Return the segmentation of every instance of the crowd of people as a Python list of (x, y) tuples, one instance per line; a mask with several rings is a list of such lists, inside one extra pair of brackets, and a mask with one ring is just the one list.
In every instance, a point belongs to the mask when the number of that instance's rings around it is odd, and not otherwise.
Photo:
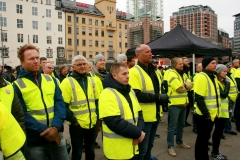
[[(171, 66), (166, 70), (153, 60), (151, 50), (148, 45), (142, 44), (136, 47), (136, 57), (127, 57), (123, 54), (118, 55), (116, 62), (112, 64), (109, 73), (105, 67), (106, 62), (104, 56), (100, 54), (96, 55), (93, 62), (89, 62), (84, 56), (78, 55), (73, 58), (71, 66), (61, 65), (56, 71), (53, 64), (44, 57), (40, 58), (38, 48), (30, 44), (26, 44), (19, 49), (17, 54), (21, 64), (17, 74), (15, 70), (11, 75), (4, 73), (0, 66), (0, 156), (7, 160), (70, 160), (67, 143), (63, 135), (64, 127), (64, 121), (68, 122), (72, 148), (71, 159), (78, 160), (82, 158), (82, 153), (85, 152), (85, 160), (95, 160), (95, 149), (100, 147), (96, 141), (99, 131), (102, 131), (103, 149), (105, 157), (112, 160), (158, 160), (151, 154), (157, 129), (164, 111), (168, 115), (167, 149), (170, 156), (177, 157), (174, 146), (185, 149), (191, 149), (190, 145), (183, 141), (183, 128), (191, 125), (188, 121), (188, 115), (193, 109), (193, 130), (197, 135), (195, 146), (195, 160), (227, 160), (227, 156), (219, 151), (220, 141), (225, 138), (224, 133), (234, 135), (238, 134), (232, 130), (231, 122), (236, 120), (236, 128), (240, 133), (240, 108), (240, 99), (238, 95), (240, 87), (240, 77), (239, 60), (235, 59), (232, 63), (218, 64), (214, 57), (205, 56), (202, 62), (196, 65), (196, 73), (192, 76), (190, 64), (187, 57), (176, 57), (171, 60)], [(209, 145), (212, 145), (211, 155), (208, 154)], [(176, 134), (176, 140), (173, 139)]]

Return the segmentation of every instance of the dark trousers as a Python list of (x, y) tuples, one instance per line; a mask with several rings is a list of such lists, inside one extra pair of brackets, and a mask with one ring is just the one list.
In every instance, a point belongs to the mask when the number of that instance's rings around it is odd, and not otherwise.
[(216, 118), (214, 122), (215, 126), (215, 127), (212, 137), (213, 146), (212, 149), (212, 153), (216, 155), (219, 153), (219, 149), (221, 138), (223, 134), (223, 132), (227, 118)]
[[(239, 109), (235, 109), (234, 116), (234, 117), (236, 121), (236, 123), (235, 121), (237, 131), (239, 131), (240, 133), (240, 110)], [(238, 107), (237, 105), (236, 108)]]
[(212, 127), (213, 129), (214, 122), (211, 121), (211, 119), (204, 119), (203, 116), (202, 116), (195, 114), (194, 116), (198, 131), (197, 132), (197, 137), (195, 145), (195, 160), (209, 160), (208, 149), (208, 141), (211, 135)]
[(192, 91), (188, 91), (188, 95), (189, 103), (186, 107), (186, 118), (185, 116), (186, 120), (187, 122), (188, 116), (193, 105), (194, 104), (193, 93)]
[(95, 139), (96, 127), (94, 126), (93, 128), (89, 129), (84, 129), (79, 125), (70, 125), (69, 129), (71, 138), (72, 150), (72, 160), (80, 160), (82, 156), (83, 142), (84, 139), (85, 151), (85, 160), (94, 160), (95, 158), (94, 148), (95, 146)]

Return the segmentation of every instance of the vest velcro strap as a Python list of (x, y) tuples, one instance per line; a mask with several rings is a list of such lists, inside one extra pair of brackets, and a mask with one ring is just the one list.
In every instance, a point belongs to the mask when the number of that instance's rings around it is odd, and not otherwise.
[(52, 79), (49, 75), (45, 74), (43, 74), (43, 75), (47, 81), (52, 81)]
[(16, 81), (20, 87), (21, 89), (26, 88), (26, 86), (23, 80), (18, 78)]
[(221, 112), (229, 112), (229, 110), (227, 109), (221, 109)]
[[(45, 109), (40, 109), (42, 110), (34, 110), (28, 111), (29, 114), (34, 115), (45, 115), (46, 113)], [(47, 108), (48, 115), (49, 114), (53, 112), (54, 112), (54, 107), (51, 107)]]
[(103, 136), (108, 137), (106, 138), (116, 139), (120, 139), (124, 138), (124, 137), (115, 133), (108, 133), (103, 131)]
[(207, 105), (208, 110), (209, 109), (218, 108), (217, 105)]
[[(87, 108), (86, 110), (76, 111), (77, 112), (73, 111), (72, 111), (74, 115), (86, 114), (89, 113), (89, 110)], [(97, 112), (96, 111), (95, 107), (94, 109), (90, 109), (90, 112)]]
[(169, 98), (184, 98), (188, 96), (186, 95), (172, 95), (174, 96), (169, 96)]

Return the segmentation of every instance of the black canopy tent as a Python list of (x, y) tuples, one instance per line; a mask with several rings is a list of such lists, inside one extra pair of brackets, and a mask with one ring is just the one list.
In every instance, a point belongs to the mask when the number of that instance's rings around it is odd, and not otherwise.
[[(188, 57), (192, 57), (194, 53), (196, 57), (200, 57), (208, 55), (211, 56), (231, 56), (232, 54), (231, 49), (227, 49), (220, 46), (214, 44), (194, 35), (179, 24), (176, 27), (166, 34), (165, 34), (161, 37), (155, 40), (148, 43), (147, 43), (150, 47), (152, 50), (153, 55), (164, 58), (170, 58), (178, 56), (179, 57), (187, 56)], [(135, 48), (131, 48), (133, 49), (128, 49), (126, 53), (127, 56), (134, 56), (135, 54)]]

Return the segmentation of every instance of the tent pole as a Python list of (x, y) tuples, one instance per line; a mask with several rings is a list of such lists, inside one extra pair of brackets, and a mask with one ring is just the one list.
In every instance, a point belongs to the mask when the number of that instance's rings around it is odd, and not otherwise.
[(231, 55), (230, 59), (231, 65), (232, 63), (232, 57)]
[(195, 74), (195, 54), (192, 55), (193, 68), (193, 74)]

